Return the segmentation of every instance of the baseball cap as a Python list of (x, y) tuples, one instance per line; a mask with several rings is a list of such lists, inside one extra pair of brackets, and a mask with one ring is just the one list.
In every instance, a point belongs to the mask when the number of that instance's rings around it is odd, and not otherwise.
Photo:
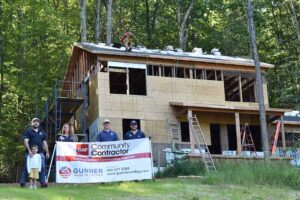
[(34, 118), (30, 121), (32, 122), (36, 121), (40, 122), (41, 121), (37, 118)]
[(109, 119), (105, 119), (103, 122), (103, 124), (108, 123), (110, 123), (110, 120)]
[(132, 120), (130, 124), (131, 125), (137, 125), (137, 121), (133, 120)]

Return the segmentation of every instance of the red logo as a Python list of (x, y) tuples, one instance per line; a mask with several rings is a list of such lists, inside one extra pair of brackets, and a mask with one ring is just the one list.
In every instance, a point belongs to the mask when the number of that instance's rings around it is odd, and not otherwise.
[(67, 178), (71, 175), (72, 171), (69, 167), (64, 166), (62, 167), (61, 167), (59, 171), (59, 175), (64, 178)]
[(89, 145), (87, 144), (76, 144), (76, 154), (79, 155), (83, 155), (88, 156), (89, 154)]

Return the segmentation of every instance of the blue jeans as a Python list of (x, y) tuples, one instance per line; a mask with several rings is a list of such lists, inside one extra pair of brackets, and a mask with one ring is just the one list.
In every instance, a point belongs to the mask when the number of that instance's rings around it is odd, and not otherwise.
[[(24, 184), (25, 186), (27, 179), (28, 175), (27, 164), (27, 158), (29, 154), (27, 153), (25, 153), (25, 156), (23, 168), (20, 181), (20, 184)], [(45, 177), (46, 179), (45, 174), (46, 176), (45, 169), (45, 157), (43, 153), (40, 153), (41, 157), (42, 164), (41, 168), (41, 172), (39, 174), (39, 180), (41, 184), (45, 184)]]

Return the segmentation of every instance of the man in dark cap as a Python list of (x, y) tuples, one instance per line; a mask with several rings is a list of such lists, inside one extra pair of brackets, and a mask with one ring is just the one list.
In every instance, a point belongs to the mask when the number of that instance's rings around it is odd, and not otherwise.
[(124, 139), (125, 140), (138, 139), (145, 138), (145, 134), (141, 131), (138, 128), (137, 122), (134, 120), (132, 120), (130, 124), (130, 128), (131, 130), (126, 133)]
[(40, 175), (39, 174), (41, 187), (47, 187), (47, 183), (45, 181), (45, 154), (47, 159), (49, 158), (49, 153), (47, 141), (47, 134), (42, 131), (41, 131), (39, 127), (40, 121), (38, 118), (33, 118), (31, 121), (31, 127), (24, 132), (23, 135), (24, 144), (26, 152), (25, 153), (25, 159), (22, 173), (21, 177), (20, 184), (21, 187), (25, 187), (28, 174), (27, 167), (27, 156), (31, 156), (33, 155), (31, 151), (30, 146), (34, 145), (38, 146), (38, 152), (41, 156), (42, 163)]

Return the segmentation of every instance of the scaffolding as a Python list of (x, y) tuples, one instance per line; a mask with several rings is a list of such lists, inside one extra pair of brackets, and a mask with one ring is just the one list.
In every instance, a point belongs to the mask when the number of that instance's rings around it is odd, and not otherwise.
[(86, 124), (86, 112), (88, 104), (88, 93), (88, 85), (83, 82), (61, 81), (57, 81), (55, 82), (53, 98), (49, 97), (46, 102), (45, 109), (45, 117), (43, 121), (42, 120), (42, 125), (48, 136), (50, 142), (55, 142), (58, 136), (61, 131), (62, 125), (69, 122), (75, 115), (78, 120), (80, 129), (77, 133), (78, 136), (82, 136), (85, 143), (87, 141)]

